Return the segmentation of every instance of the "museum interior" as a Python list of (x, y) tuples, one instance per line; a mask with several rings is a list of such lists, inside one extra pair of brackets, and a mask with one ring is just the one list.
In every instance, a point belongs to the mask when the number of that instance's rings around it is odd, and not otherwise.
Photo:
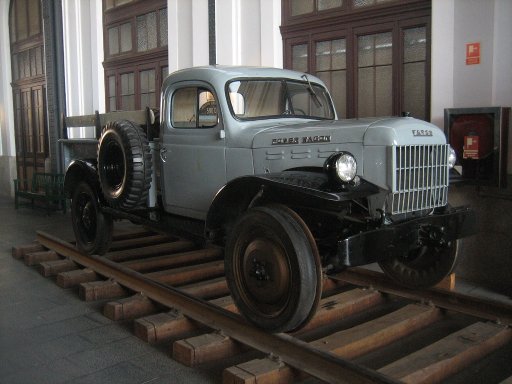
[(0, 0), (0, 327), (0, 383), (26, 383), (512, 383), (512, 49), (511, 0)]

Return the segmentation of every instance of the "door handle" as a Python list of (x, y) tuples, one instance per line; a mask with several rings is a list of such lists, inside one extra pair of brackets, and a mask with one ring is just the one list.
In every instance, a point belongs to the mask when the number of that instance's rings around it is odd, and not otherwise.
[(166, 162), (167, 158), (167, 148), (165, 147), (161, 147), (160, 150), (160, 156), (162, 161), (165, 162)]

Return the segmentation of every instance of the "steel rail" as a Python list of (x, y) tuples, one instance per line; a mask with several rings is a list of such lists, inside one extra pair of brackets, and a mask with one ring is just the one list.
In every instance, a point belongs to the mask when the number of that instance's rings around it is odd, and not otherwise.
[(42, 231), (37, 231), (37, 239), (40, 244), (108, 278), (112, 278), (122, 285), (137, 292), (144, 294), (149, 298), (165, 306), (179, 310), (185, 315), (246, 345), (262, 352), (276, 356), (285, 363), (306, 373), (329, 383), (340, 383), (363, 384), (376, 383), (397, 384), (398, 382), (374, 370), (358, 365), (329, 353), (313, 348), (309, 344), (284, 333), (274, 334), (265, 332), (250, 325), (239, 316), (202, 300), (189, 295), (172, 287), (158, 283), (141, 274), (109, 260), (98, 256), (86, 256), (79, 252), (73, 245)]
[(362, 286), (370, 286), (378, 291), (417, 301), (431, 302), (438, 307), (477, 317), (506, 325), (512, 325), (512, 305), (492, 300), (465, 295), (460, 293), (433, 288), (422, 290), (407, 289), (391, 281), (382, 273), (362, 268), (351, 268), (332, 276), (330, 275), (326, 276), (335, 280), (347, 282), (347, 283)]

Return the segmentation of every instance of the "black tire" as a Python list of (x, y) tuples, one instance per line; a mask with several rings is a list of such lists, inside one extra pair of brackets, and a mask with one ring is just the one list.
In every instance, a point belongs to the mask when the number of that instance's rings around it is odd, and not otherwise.
[(272, 332), (282, 332), (295, 330), (305, 325), (315, 313), (321, 294), (321, 267), (316, 245), (306, 225), (296, 213), (286, 207), (276, 205), (250, 209), (238, 220), (226, 243), (225, 268), (228, 285), (239, 310), (248, 320), (259, 327)]
[(151, 181), (151, 155), (148, 141), (144, 132), (140, 126), (125, 120), (108, 123), (102, 132), (98, 147), (98, 173), (103, 196), (111, 207), (121, 209), (131, 209), (143, 206), (146, 202)]
[(112, 239), (113, 222), (111, 217), (101, 212), (99, 205), (97, 196), (87, 182), (80, 182), (75, 189), (73, 193), (71, 205), (71, 212), (72, 224), (78, 249), (85, 253), (101, 255), (105, 254), (109, 249)]
[(403, 255), (395, 255), (386, 258), (378, 262), (383, 271), (393, 280), (403, 286), (414, 289), (419, 289), (431, 287), (438, 283), (451, 273), (457, 261), (458, 249), (458, 241), (451, 241), (447, 245), (438, 247), (432, 246), (422, 246)]

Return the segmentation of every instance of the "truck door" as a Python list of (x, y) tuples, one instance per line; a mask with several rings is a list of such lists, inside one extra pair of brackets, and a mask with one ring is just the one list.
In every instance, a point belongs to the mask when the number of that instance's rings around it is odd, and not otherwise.
[(217, 192), (226, 182), (225, 146), (224, 131), (215, 93), (209, 86), (196, 83), (174, 87), (167, 92), (163, 108), (164, 112), (161, 134), (161, 147), (160, 151), (161, 165), (162, 192), (164, 207), (167, 212), (178, 214), (199, 219), (205, 219), (210, 203)]

